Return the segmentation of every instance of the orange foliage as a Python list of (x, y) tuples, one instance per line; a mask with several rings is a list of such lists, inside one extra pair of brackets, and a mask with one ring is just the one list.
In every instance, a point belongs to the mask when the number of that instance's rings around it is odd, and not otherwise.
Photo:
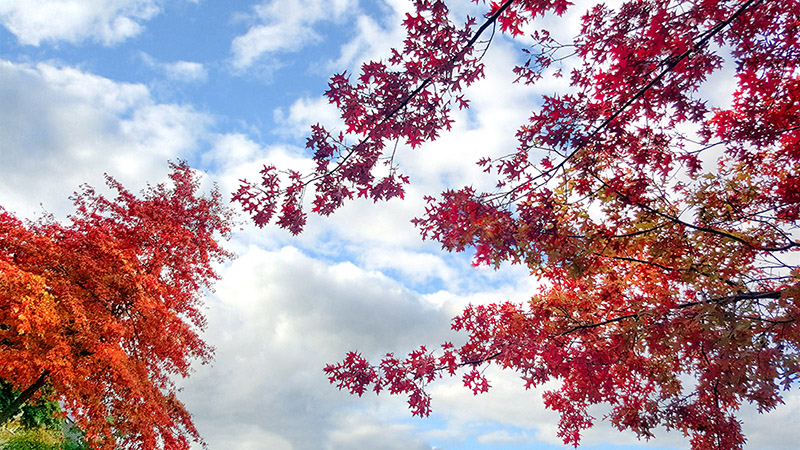
[(90, 443), (99, 449), (189, 449), (189, 440), (201, 440), (187, 411), (177, 398), (173, 377), (188, 375), (191, 361), (208, 362), (213, 350), (197, 335), (206, 323), (200, 308), (203, 289), (209, 289), (217, 277), (213, 265), (230, 257), (217, 240), (229, 234), (230, 212), (222, 206), (217, 191), (206, 197), (198, 194), (198, 181), (186, 164), (173, 165), (172, 186), (150, 186), (140, 199), (108, 176), (108, 183), (118, 194), (112, 201), (86, 187), (73, 198), (78, 211), (65, 226), (49, 218), (27, 226), (0, 207), (0, 376), (22, 392), (44, 374), (67, 412), (86, 431)]

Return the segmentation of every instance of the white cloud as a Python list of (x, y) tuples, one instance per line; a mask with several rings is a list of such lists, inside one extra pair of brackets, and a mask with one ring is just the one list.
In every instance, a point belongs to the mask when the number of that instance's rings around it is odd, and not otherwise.
[(141, 33), (143, 27), (141, 23), (160, 13), (162, 0), (6, 0), (0, 4), (0, 21), (22, 44), (37, 46), (44, 41), (64, 41), (75, 43), (90, 39), (109, 46)]
[[(350, 263), (333, 264), (312, 258), (293, 248), (286, 247), (273, 252), (250, 248), (225, 269), (215, 297), (209, 300), (209, 328), (204, 337), (217, 347), (214, 365), (201, 367), (186, 383), (182, 396), (193, 413), (200, 433), (208, 437), (212, 448), (232, 448), (227, 439), (238, 426), (246, 436), (266, 435), (287, 443), (294, 449), (344, 448), (427, 448), (409, 427), (393, 423), (396, 417), (407, 417), (404, 399), (366, 395), (360, 399), (338, 391), (329, 384), (322, 370), (325, 364), (341, 360), (347, 351), (357, 350), (374, 359), (387, 351), (407, 352), (423, 342), (440, 342), (446, 333), (448, 318), (396, 282), (376, 272), (363, 271)], [(378, 413), (365, 415), (359, 411), (381, 405)]]
[(207, 78), (207, 70), (201, 63), (185, 61), (178, 61), (174, 62), (164, 63), (164, 69), (166, 74), (169, 78), (177, 81), (190, 82), (204, 82)]
[(388, 26), (384, 27), (373, 18), (367, 15), (360, 15), (354, 20), (356, 33), (354, 37), (340, 48), (340, 53), (338, 57), (327, 62), (323, 67), (326, 73), (339, 73), (346, 69), (352, 71), (357, 70), (360, 63), (370, 60), (385, 60), (389, 55), (389, 47), (401, 45), (404, 37), (405, 29), (401, 26), (402, 20), (401, 10), (406, 12), (406, 8), (398, 9), (404, 6), (409, 7), (411, 2), (404, 2), (400, 5), (394, 5), (391, 18), (386, 21)]
[(4, 106), (0, 111), (0, 166), (4, 175), (0, 178), (0, 195), (5, 207), (23, 216), (29, 216), (38, 210), (36, 203), (41, 201), (47, 210), (63, 217), (70, 209), (66, 198), (85, 181), (96, 187), (104, 187), (103, 173), (107, 172), (135, 191), (148, 182), (160, 182), (168, 170), (167, 160), (189, 156), (195, 149), (211, 119), (187, 106), (155, 103), (145, 85), (117, 82), (70, 67), (59, 67), (47, 64), (29, 65), (0, 61), (0, 97)]
[(514, 433), (501, 429), (485, 433), (478, 437), (477, 441), (482, 444), (495, 445), (509, 445), (514, 444), (516, 445), (529, 444), (536, 441), (527, 433)]
[(278, 108), (273, 111), (273, 117), (278, 126), (276, 133), (280, 136), (298, 137), (307, 136), (310, 132), (311, 125), (319, 123), (330, 129), (337, 127), (341, 129), (340, 111), (324, 97), (321, 96), (316, 98), (300, 98), (293, 102), (288, 109), (288, 111), (283, 108)]
[(162, 73), (170, 80), (187, 83), (196, 83), (205, 82), (208, 77), (208, 72), (204, 65), (200, 63), (180, 60), (172, 62), (165, 62), (159, 61), (145, 53), (141, 53), (140, 56), (143, 62), (152, 68)]
[[(275, 433), (268, 432), (255, 425), (249, 424), (241, 424), (234, 422), (222, 425), (221, 423), (214, 431), (212, 440), (209, 447), (213, 449), (236, 450), (294, 450), (292, 444), (286, 439)], [(201, 449), (200, 445), (196, 445), (191, 448)]]
[(347, 414), (335, 421), (336, 428), (328, 434), (327, 448), (331, 450), (370, 449), (393, 450), (432, 450), (431, 446), (418, 437), (414, 437), (414, 428), (406, 424), (400, 424), (380, 419), (379, 415), (370, 412), (357, 411)]
[[(484, 373), (492, 386), (488, 392), (475, 396), (466, 390), (458, 379), (449, 379), (431, 387), (430, 392), (433, 398), (433, 407), (444, 424), (442, 428), (427, 432), (426, 436), (431, 439), (460, 437), (464, 439), (471, 438), (489, 448), (493, 445), (511, 445), (530, 446), (543, 443), (569, 449), (557, 435), (559, 417), (558, 413), (545, 408), (541, 396), (543, 391), (558, 387), (557, 381), (543, 387), (527, 390), (516, 372), (501, 369), (492, 365), (485, 369)], [(648, 442), (639, 441), (632, 432), (621, 433), (608, 422), (601, 420), (603, 414), (599, 414), (592, 428), (582, 433), (581, 444), (588, 447), (612, 442), (619, 445), (636, 445), (642, 447), (667, 448), (687, 448), (688, 441), (676, 433), (659, 433), (658, 438)]]
[(259, 171), (266, 165), (273, 165), (282, 170), (290, 169), (306, 173), (313, 167), (312, 161), (304, 157), (301, 149), (287, 145), (277, 144), (266, 146), (254, 141), (251, 137), (241, 133), (230, 132), (211, 136), (212, 145), (210, 149), (201, 155), (200, 162), (211, 169), (216, 180), (220, 185), (224, 192), (234, 192), (238, 186), (241, 179), (247, 179), (252, 182), (260, 180)]
[(389, 251), (385, 248), (373, 248), (366, 248), (360, 255), (360, 259), (366, 268), (381, 270), (394, 270), (402, 273), (402, 278), (412, 284), (419, 284), (428, 283), (435, 280), (441, 280), (449, 287), (455, 286), (459, 281), (459, 275), (457, 269), (449, 265), (441, 256), (432, 253), (408, 250), (399, 248)]
[(217, 168), (224, 168), (248, 163), (258, 158), (260, 153), (263, 153), (261, 146), (246, 136), (240, 133), (227, 133), (229, 134), (220, 135), (215, 138), (213, 146), (211, 150), (203, 154), (202, 160), (204, 165), (212, 165)]
[(800, 414), (800, 390), (796, 383), (794, 388), (786, 392), (782, 392), (784, 404), (777, 406), (775, 410), (765, 414), (759, 414), (756, 407), (750, 404), (743, 406), (741, 415), (743, 431), (747, 439), (747, 447), (774, 450), (792, 450), (797, 448), (797, 419)]
[(257, 23), (249, 28), (246, 33), (235, 38), (231, 46), (234, 68), (241, 70), (249, 67), (264, 56), (280, 52), (294, 52), (323, 38), (315, 31), (315, 24), (322, 21), (339, 21), (352, 12), (356, 5), (356, 0), (316, 0), (300, 2), (290, 2), (271, 0), (260, 4), (254, 8), (254, 18)]

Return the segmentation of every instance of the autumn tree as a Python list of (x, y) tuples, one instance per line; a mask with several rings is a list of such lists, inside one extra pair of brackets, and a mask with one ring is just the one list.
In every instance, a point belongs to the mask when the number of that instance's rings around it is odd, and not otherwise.
[(73, 196), (76, 212), (65, 225), (49, 217), (27, 225), (0, 207), (0, 378), (19, 394), (0, 411), (0, 424), (16, 414), (20, 406), (32, 399), (57, 400), (63, 409), (85, 431), (88, 442), (96, 449), (188, 449), (190, 440), (201, 441), (190, 416), (176, 396), (175, 377), (188, 375), (192, 361), (208, 362), (213, 351), (197, 334), (205, 326), (201, 298), (217, 277), (214, 266), (231, 256), (220, 245), (219, 239), (229, 236), (231, 216), (216, 189), (206, 196), (199, 191), (199, 179), (185, 163), (174, 164), (170, 184), (151, 185), (138, 197), (109, 176), (106, 181), (117, 197), (110, 199), (87, 186)]
[[(278, 225), (298, 234), (305, 223), (304, 194), (313, 198), (312, 211), (327, 216), (354, 196), (381, 200), (402, 196), (408, 180), (392, 158), (398, 143), (417, 148), (451, 126), (451, 109), (469, 106), (462, 90), (483, 76), (481, 57), (495, 28), (520, 41), (523, 59), (513, 70), (520, 84), (541, 84), (554, 77), (569, 77), (569, 90), (543, 97), (516, 134), (518, 145), (504, 157), (477, 162), (498, 180), (496, 192), (455, 187), (428, 201), (425, 215), (414, 221), (423, 238), (437, 240), (447, 251), (473, 250), (475, 265), (525, 264), (543, 287), (527, 302), (471, 306), (453, 320), (452, 328), (466, 333), (467, 343), (457, 348), (446, 342), (438, 353), (422, 347), (403, 358), (391, 354), (373, 364), (355, 352), (325, 368), (331, 382), (358, 395), (370, 390), (407, 395), (412, 414), (424, 416), (431, 412), (426, 383), (463, 371), (463, 383), (477, 394), (490, 388), (480, 369), (488, 363), (519, 372), (526, 389), (556, 379), (559, 386), (544, 393), (544, 405), (560, 413), (559, 436), (577, 447), (581, 432), (594, 423), (586, 409), (595, 404), (609, 404), (608, 420), (616, 427), (649, 439), (658, 425), (690, 436), (693, 448), (738, 449), (745, 440), (735, 414), (741, 403), (754, 403), (762, 412), (775, 408), (800, 374), (800, 246), (798, 224), (800, 208), (800, 3), (796, 0), (628, 0), (589, 7), (582, 16), (580, 33), (569, 41), (557, 41), (546, 27), (574, 6), (567, 0), (509, 0), (489, 3), (485, 17), (457, 26), (443, 0), (414, 0), (415, 11), (402, 22), (408, 32), (401, 48), (391, 50), (388, 60), (365, 63), (357, 76), (343, 73), (331, 77), (326, 97), (340, 109), (346, 129), (336, 132), (316, 124), (307, 142), (317, 167), (312, 174), (291, 172), (285, 181), (275, 167), (264, 167), (260, 182), (243, 182), (235, 197), (262, 227), (275, 215)], [(727, 68), (733, 89), (728, 102), (710, 102), (708, 77)]]

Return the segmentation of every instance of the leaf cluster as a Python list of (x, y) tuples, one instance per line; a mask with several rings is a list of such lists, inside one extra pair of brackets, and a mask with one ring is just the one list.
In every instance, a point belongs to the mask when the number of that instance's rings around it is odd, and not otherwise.
[[(199, 192), (199, 179), (185, 163), (174, 164), (170, 185), (150, 186), (140, 197), (131, 193), (110, 176), (107, 183), (118, 195), (111, 200), (87, 186), (73, 197), (77, 210), (66, 225), (46, 218), (27, 226), (0, 207), (0, 374), (7, 392), (19, 391), (15, 401), (22, 404), (31, 398), (58, 401), (67, 415), (75, 419), (94, 449), (132, 448), (189, 448), (189, 440), (200, 440), (189, 414), (176, 396), (175, 376), (188, 376), (192, 361), (209, 362), (213, 350), (198, 335), (205, 325), (201, 301), (204, 290), (210, 289), (217, 275), (214, 267), (231, 256), (219, 242), (230, 234), (231, 211), (224, 207), (218, 190), (207, 196)], [(35, 421), (43, 421), (47, 411), (37, 409)], [(41, 392), (42, 385), (48, 385), (52, 391)]]
[[(569, 89), (541, 97), (517, 132), (517, 146), (501, 158), (483, 157), (477, 164), (498, 180), (494, 192), (454, 186), (437, 197), (427, 196), (425, 214), (413, 221), (425, 239), (437, 240), (446, 251), (474, 250), (476, 265), (524, 264), (543, 286), (528, 302), (470, 306), (453, 321), (453, 329), (467, 333), (467, 343), (458, 349), (446, 343), (439, 358), (422, 347), (403, 359), (390, 354), (374, 365), (353, 351), (341, 362), (324, 368), (333, 384), (360, 396), (369, 389), (407, 395), (412, 413), (425, 416), (431, 409), (424, 387), (436, 378), (465, 368), (464, 385), (477, 394), (489, 388), (477, 367), (491, 363), (519, 372), (527, 388), (558, 379), (560, 387), (544, 394), (545, 405), (561, 414), (559, 436), (577, 447), (582, 431), (594, 424), (588, 408), (601, 402), (611, 406), (606, 420), (647, 440), (659, 425), (689, 435), (694, 449), (741, 448), (745, 439), (735, 415), (742, 403), (754, 403), (764, 412), (782, 403), (781, 392), (796, 383), (800, 369), (800, 90), (799, 2), (795, 0), (627, 0), (614, 7), (598, 3), (581, 16), (581, 31), (567, 43), (557, 41), (551, 28), (538, 29), (543, 17), (561, 15), (573, 7), (569, 1), (511, 0), (490, 3), (481, 26), (472, 17), (456, 27), (443, 0), (418, 0), (404, 22), (407, 34), (403, 49), (393, 49), (389, 61), (365, 63), (355, 82), (346, 73), (332, 76), (327, 96), (340, 110), (347, 129), (337, 134), (319, 125), (312, 127), (309, 144), (318, 168), (306, 178), (294, 172), (290, 189), (283, 190), (271, 167), (261, 185), (244, 182), (235, 197), (261, 226), (268, 221), (282, 198), (285, 206), (278, 224), (298, 234), (304, 222), (285, 217), (302, 209), (303, 189), (314, 184), (314, 211), (326, 216), (355, 195), (381, 200), (402, 195), (401, 185), (376, 181), (379, 160), (388, 164), (390, 182), (397, 173), (393, 156), (399, 142), (416, 148), (450, 127), (450, 109), (469, 105), (461, 90), (482, 76), (483, 65), (475, 50), (482, 32), (495, 26), (524, 45), (524, 63), (512, 68), (519, 83), (536, 85), (552, 77), (568, 76)], [(726, 64), (733, 69), (733, 92), (726, 101), (714, 103), (709, 84)]]

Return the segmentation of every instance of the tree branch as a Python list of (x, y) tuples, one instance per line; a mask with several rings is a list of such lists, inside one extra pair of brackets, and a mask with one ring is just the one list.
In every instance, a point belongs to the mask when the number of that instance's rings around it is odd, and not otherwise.
[[(435, 76), (429, 76), (397, 105), (393, 109), (386, 113), (377, 126), (373, 127), (366, 136), (350, 149), (347, 154), (343, 156), (334, 168), (324, 174), (315, 176), (304, 182), (304, 186), (307, 186), (315, 181), (326, 177), (338, 171), (347, 160), (360, 149), (372, 138), (374, 131), (389, 120), (401, 110), (407, 106), (410, 101), (424, 90), (433, 80)], [(464, 55), (467, 51), (473, 47), (483, 32), (496, 21), (499, 17), (515, 0), (507, 0), (500, 8), (481, 25), (462, 50), (461, 50), (449, 59), (448, 65), (452, 64)]]
[[(720, 32), (747, 9), (753, 5), (764, 0), (747, 0), (741, 4), (731, 16), (719, 23), (699, 36), (699, 40), (688, 49), (681, 54), (667, 60), (666, 67), (653, 79), (635, 93), (618, 108), (612, 115), (608, 117), (585, 137), (584, 142), (577, 145), (574, 150), (565, 156), (563, 160), (553, 167), (542, 173), (540, 176), (556, 172), (561, 169), (582, 150), (585, 148), (585, 143), (594, 137), (601, 131), (607, 127), (627, 109), (631, 104), (645, 95), (645, 93), (658, 83), (680, 63), (694, 53), (707, 44), (709, 40)], [(511, 189), (505, 196), (512, 194), (518, 189), (522, 189), (524, 185), (520, 185)]]
[[(684, 309), (705, 304), (712, 304), (725, 305), (744, 300), (764, 299), (766, 298), (777, 299), (781, 297), (783, 291), (768, 291), (766, 292), (747, 292), (739, 293), (734, 295), (679, 304), (672, 308), (674, 310)], [(630, 313), (605, 320), (600, 322), (588, 323), (575, 326), (558, 334), (561, 336), (580, 330), (590, 329), (629, 319), (638, 319), (642, 313)], [(783, 321), (777, 321), (749, 316), (745, 319), (765, 321), (776, 323), (789, 323), (794, 321), (794, 318)]]
[(36, 381), (27, 388), (13, 401), (7, 406), (4, 410), (0, 411), (0, 425), (1, 425), (11, 420), (17, 413), (20, 407), (24, 405), (46, 382), (50, 372), (49, 370), (45, 369)]

